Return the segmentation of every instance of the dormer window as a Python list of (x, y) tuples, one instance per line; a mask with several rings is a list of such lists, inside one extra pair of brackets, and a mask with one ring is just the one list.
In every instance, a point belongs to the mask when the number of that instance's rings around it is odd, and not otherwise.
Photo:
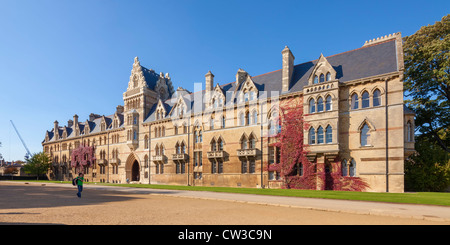
[(316, 84), (319, 82), (318, 76), (316, 76), (318, 75), (314, 76), (314, 80), (313, 83)]
[(325, 79), (324, 74), (321, 74), (320, 77), (320, 81), (319, 82), (321, 83), (325, 81)]

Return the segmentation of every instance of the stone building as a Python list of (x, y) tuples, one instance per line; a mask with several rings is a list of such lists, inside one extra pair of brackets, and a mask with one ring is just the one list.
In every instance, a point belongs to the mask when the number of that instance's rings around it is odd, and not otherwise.
[(367, 191), (388, 192), (404, 192), (404, 159), (414, 151), (414, 114), (403, 105), (403, 58), (401, 33), (397, 33), (368, 41), (360, 48), (326, 57), (322, 55), (316, 60), (294, 65), (295, 56), (287, 46), (282, 51), (282, 69), (256, 76), (252, 76), (242, 69), (238, 69), (234, 81), (221, 85), (217, 84), (211, 71), (205, 74), (205, 84), (195, 84), (195, 91), (191, 92), (179, 87), (175, 92), (169, 74), (158, 73), (142, 66), (136, 56), (127, 87), (123, 95), (124, 105), (117, 106), (115, 114), (107, 116), (91, 114), (86, 122), (79, 122), (77, 114), (63, 127), (56, 120), (53, 129), (46, 132), (43, 149), (54, 158), (50, 178), (68, 180), (75, 176), (74, 169), (70, 168), (71, 151), (82, 144), (95, 147), (96, 160), (85, 175), (86, 181), (124, 183), (128, 180), (141, 183), (183, 185), (280, 188), (281, 182), (279, 174), (267, 170), (268, 165), (279, 161), (279, 149), (268, 145), (267, 136), (280, 130), (276, 122), (281, 102), (294, 98), (302, 103), (306, 122), (311, 126), (304, 134), (309, 150), (308, 160), (326, 167), (332, 162), (338, 162), (343, 176), (357, 176), (365, 180), (370, 186)]

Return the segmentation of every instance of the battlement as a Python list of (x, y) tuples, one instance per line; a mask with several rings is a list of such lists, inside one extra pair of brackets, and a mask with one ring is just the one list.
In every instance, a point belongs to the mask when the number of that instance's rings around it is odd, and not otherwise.
[(375, 44), (389, 40), (397, 38), (397, 36), (401, 35), (399, 31), (398, 33), (395, 33), (387, 35), (381, 37), (375, 38), (371, 40), (365, 41), (363, 47), (366, 46)]

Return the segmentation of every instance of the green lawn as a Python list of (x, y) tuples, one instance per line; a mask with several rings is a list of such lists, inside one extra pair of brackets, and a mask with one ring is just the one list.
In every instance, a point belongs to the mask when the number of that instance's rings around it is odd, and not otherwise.
[[(202, 191), (237, 193), (280, 196), (304, 197), (315, 198), (338, 199), (350, 200), (373, 201), (383, 202), (398, 203), (423, 204), (436, 205), (450, 206), (450, 193), (440, 192), (428, 192), (406, 193), (384, 193), (362, 192), (338, 191), (326, 191), (282, 189), (267, 189), (245, 188), (221, 187), (210, 187), (190, 186), (168, 185), (131, 184), (120, 184), (100, 183), (96, 183), (97, 185), (130, 187), (141, 188), (179, 190)], [(46, 182), (61, 183), (61, 181), (39, 181), (42, 182)], [(31, 181), (20, 181), (23, 182), (33, 182)], [(71, 182), (62, 182), (66, 184)], [(93, 183), (85, 183), (88, 184), (95, 184)]]

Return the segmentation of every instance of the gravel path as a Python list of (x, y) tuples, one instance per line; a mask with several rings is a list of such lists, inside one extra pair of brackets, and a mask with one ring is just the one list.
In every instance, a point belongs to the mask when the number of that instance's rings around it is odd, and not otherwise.
[(76, 198), (76, 188), (68, 185), (53, 185), (49, 184), (0, 181), (0, 224), (55, 224), (78, 225), (379, 225), (383, 224), (396, 225), (449, 225), (450, 221), (437, 221), (412, 218), (404, 218), (342, 212), (315, 210), (300, 208), (221, 200), (176, 196), (160, 190), (154, 192), (137, 190), (133, 192), (119, 191), (112, 189), (99, 189), (86, 186), (81, 198)]

